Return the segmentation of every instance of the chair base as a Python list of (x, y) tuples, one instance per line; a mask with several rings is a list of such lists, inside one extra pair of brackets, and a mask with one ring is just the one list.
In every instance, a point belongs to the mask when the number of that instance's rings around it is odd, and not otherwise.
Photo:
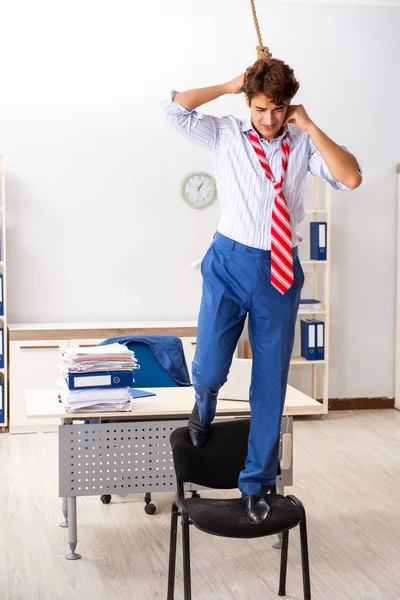
[[(172, 507), (171, 520), (170, 545), (167, 600), (174, 600), (174, 591), (178, 517), (181, 516), (182, 532), (184, 595), (184, 600), (192, 600), (191, 585), (191, 576), (189, 526), (191, 522), (198, 528), (207, 533), (224, 537), (236, 537), (245, 538), (263, 537), (279, 533), (282, 533), (282, 543), (279, 587), (278, 596), (286, 596), (286, 583), (289, 537), (289, 530), (300, 524), (300, 533), (303, 580), (303, 594), (304, 600), (311, 600), (308, 548), (305, 510), (301, 502), (294, 496), (267, 495), (272, 509), (271, 520), (266, 523), (259, 525), (250, 524), (244, 516), (243, 506), (239, 520), (245, 520), (246, 528), (239, 524), (234, 530), (235, 534), (241, 531), (242, 535), (227, 535), (227, 531), (232, 529), (231, 514), (237, 516), (237, 503), (241, 504), (241, 500), (215, 500), (190, 498), (183, 499), (182, 486), (178, 491), (180, 499), (175, 501)], [(228, 526), (218, 526), (218, 534), (215, 526), (222, 514), (226, 514), (225, 502), (229, 502), (229, 521)], [(206, 518), (211, 511), (213, 517), (211, 521), (214, 527), (205, 526)], [(221, 506), (216, 519), (213, 511), (219, 503)], [(260, 530), (256, 535), (249, 535), (249, 529), (253, 531)], [(277, 530), (278, 523), (282, 524), (282, 528)], [(198, 507), (201, 503), (204, 507)], [(199, 528), (199, 522), (203, 524)], [(221, 533), (222, 529), (226, 533)]]

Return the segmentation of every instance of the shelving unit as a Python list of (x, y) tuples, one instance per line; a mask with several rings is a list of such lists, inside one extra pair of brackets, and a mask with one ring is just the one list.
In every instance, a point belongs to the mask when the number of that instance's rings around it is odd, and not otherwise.
[[(331, 254), (330, 250), (331, 228), (331, 187), (326, 183), (325, 188), (325, 206), (321, 207), (321, 197), (320, 180), (316, 176), (314, 180), (313, 197), (313, 208), (304, 212), (310, 217), (309, 221), (327, 220), (327, 260), (323, 261), (307, 259), (300, 259), (305, 273), (305, 284), (311, 288), (312, 297), (318, 299), (323, 298), (324, 310), (320, 311), (301, 311), (298, 315), (298, 321), (304, 317), (323, 319), (325, 323), (324, 360), (307, 360), (301, 356), (293, 355), (290, 362), (291, 368), (306, 367), (311, 368), (311, 397), (295, 388), (290, 388), (302, 398), (302, 411), (298, 413), (304, 415), (326, 414), (328, 410), (329, 358), (330, 291), (330, 266)], [(322, 378), (322, 402), (317, 400), (318, 394), (318, 369), (323, 369)], [(252, 358), (249, 340), (244, 341), (244, 358)], [(399, 349), (400, 347), (400, 332), (399, 334)]]
[(0, 382), (2, 385), (2, 393), (0, 393), (0, 431), (5, 431), (8, 426), (8, 359), (7, 355), (8, 349), (7, 305), (6, 300), (7, 298), (6, 293), (7, 287), (6, 274), (6, 238), (5, 185), (4, 162), (3, 156), (0, 155), (0, 248), (0, 272), (2, 275), (2, 291), (3, 313), (0, 317), (0, 329), (3, 329), (3, 346), (0, 350), (3, 354), (4, 360), (4, 368), (0, 368)]
[(321, 208), (321, 192), (320, 181), (316, 176), (314, 180), (313, 203), (313, 208), (304, 212), (310, 217), (310, 221), (318, 221), (323, 217), (327, 224), (327, 260), (323, 261), (313, 260), (300, 260), (312, 289), (312, 298), (321, 299), (321, 291), (323, 298), (324, 310), (315, 312), (307, 311), (298, 312), (298, 320), (307, 315), (318, 319), (322, 317), (325, 323), (324, 360), (317, 360), (315, 361), (307, 360), (300, 356), (293, 356), (291, 360), (291, 366), (309, 366), (311, 369), (311, 395), (313, 399), (317, 400), (318, 369), (323, 369), (322, 380), (322, 402), (320, 405), (320, 414), (326, 414), (328, 410), (329, 366), (329, 341), (330, 319), (330, 273), (331, 251), (330, 247), (331, 233), (331, 187), (325, 183), (325, 206)]

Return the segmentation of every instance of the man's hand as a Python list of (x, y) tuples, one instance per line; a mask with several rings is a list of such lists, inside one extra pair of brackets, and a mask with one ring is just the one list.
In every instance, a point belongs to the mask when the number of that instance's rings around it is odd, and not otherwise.
[(303, 105), (290, 105), (287, 110), (284, 125), (288, 123), (293, 124), (300, 129), (308, 133), (313, 124), (305, 109)]
[(228, 93), (233, 94), (238, 94), (243, 92), (244, 90), (244, 73), (228, 82), (227, 83), (226, 85)]
[(288, 107), (284, 122), (284, 125), (291, 123), (308, 134), (327, 165), (330, 172), (334, 178), (349, 188), (354, 189), (361, 184), (362, 177), (355, 157), (328, 137), (325, 133), (321, 131), (308, 115), (305, 109), (302, 105), (294, 105)]

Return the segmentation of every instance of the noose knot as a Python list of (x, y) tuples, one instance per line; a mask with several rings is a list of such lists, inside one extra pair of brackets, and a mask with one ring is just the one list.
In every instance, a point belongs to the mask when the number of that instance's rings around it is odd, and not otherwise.
[(263, 60), (267, 63), (271, 61), (272, 57), (272, 54), (267, 46), (257, 46), (256, 51), (257, 49), (257, 59), (259, 60)]

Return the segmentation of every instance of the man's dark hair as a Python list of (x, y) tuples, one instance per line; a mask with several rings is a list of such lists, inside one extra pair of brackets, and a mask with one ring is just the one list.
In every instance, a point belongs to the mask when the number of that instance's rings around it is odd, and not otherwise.
[(250, 67), (246, 70), (244, 81), (244, 91), (250, 103), (253, 97), (261, 93), (268, 97), (276, 106), (288, 105), (299, 89), (299, 82), (296, 80), (293, 69), (279, 59), (272, 59), (268, 62), (262, 60), (258, 60)]

